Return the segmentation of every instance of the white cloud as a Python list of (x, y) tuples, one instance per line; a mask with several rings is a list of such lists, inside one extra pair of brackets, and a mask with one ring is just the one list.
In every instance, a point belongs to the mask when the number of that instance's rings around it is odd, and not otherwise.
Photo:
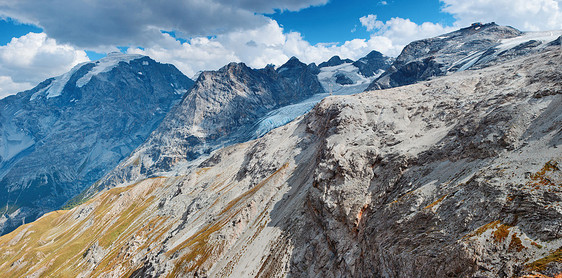
[(415, 40), (432, 37), (455, 30), (454, 29), (456, 28), (448, 27), (436, 23), (426, 22), (419, 25), (407, 19), (400, 18), (396, 17), (384, 22), (377, 20), (377, 16), (372, 14), (360, 18), (360, 22), (368, 31), (372, 32), (370, 39), (366, 42), (373, 48), (389, 56), (397, 56), (405, 45)]
[(367, 31), (372, 31), (376, 29), (380, 28), (385, 24), (382, 22), (377, 20), (377, 16), (372, 14), (369, 15), (365, 16), (364, 16), (359, 19), (362, 25), (362, 26), (366, 27)]
[(358, 39), (347, 41), (340, 45), (336, 44), (322, 44), (312, 45), (308, 42), (297, 32), (291, 32), (285, 33), (282, 27), (275, 20), (269, 20), (268, 24), (254, 29), (242, 31), (234, 31), (211, 38), (199, 37), (191, 39), (187, 42), (183, 43), (166, 34), (155, 46), (142, 49), (136, 48), (131, 48), (126, 52), (147, 55), (158, 61), (173, 64), (188, 76), (192, 76), (200, 70), (215, 70), (231, 62), (243, 62), (254, 68), (260, 68), (270, 64), (281, 65), (287, 61), (290, 57), (295, 56), (305, 63), (319, 63), (327, 60), (334, 55), (338, 55), (343, 58), (358, 59), (374, 49), (389, 54), (396, 54), (396, 45), (387, 37), (373, 36), (370, 40)]
[(25, 82), (21, 83), (18, 83), (14, 82), (10, 76), (0, 76), (0, 99), (13, 94), (19, 92), (32, 88), (34, 86), (30, 83)]
[(0, 47), (0, 97), (19, 92), (26, 89), (30, 89), (38, 83), (50, 77), (56, 76), (66, 72), (72, 68), (76, 64), (89, 60), (85, 52), (64, 44), (59, 44), (53, 39), (47, 37), (45, 33), (30, 33), (18, 38), (14, 38), (6, 45)]
[(474, 22), (495, 22), (501, 25), (509, 25), (525, 31), (532, 31), (562, 29), (562, 0), (496, 0), (492, 1), (480, 0), (475, 1), (455, 0), (439, 0), (445, 4), (443, 11), (451, 14), (455, 17), (456, 21), (455, 25), (459, 27), (467, 26)]
[(136, 0), (98, 0), (94, 1), (78, 0), (57, 0), (47, 1), (25, 0), (0, 0), (0, 17), (10, 17), (25, 23), (34, 24), (43, 28), (49, 37), (63, 43), (71, 43), (77, 46), (89, 49), (98, 49), (116, 45), (151, 46), (152, 42), (160, 36), (160, 30), (176, 31), (186, 37), (216, 35), (244, 29), (252, 29), (267, 24), (267, 17), (255, 13), (272, 12), (276, 9), (294, 11), (314, 5), (323, 5), (329, 0), (274, 0), (270, 1), (254, 0), (166, 0), (158, 1)]

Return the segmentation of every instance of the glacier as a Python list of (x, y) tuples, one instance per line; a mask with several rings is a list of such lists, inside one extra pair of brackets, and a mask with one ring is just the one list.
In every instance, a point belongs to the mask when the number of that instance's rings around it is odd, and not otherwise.
[[(305, 114), (313, 108), (318, 103), (331, 95), (350, 95), (363, 92), (368, 87), (370, 83), (381, 75), (385, 71), (379, 70), (374, 76), (366, 77), (359, 73), (359, 69), (351, 63), (344, 63), (340, 65), (320, 68), (318, 75), (319, 82), (327, 93), (320, 93), (313, 96), (298, 103), (278, 108), (270, 112), (260, 120), (256, 125), (253, 139), (261, 137), (270, 131), (276, 128), (284, 125), (292, 121), (298, 117)], [(342, 85), (336, 82), (336, 75), (342, 74), (353, 81), (353, 84), (346, 85)]]

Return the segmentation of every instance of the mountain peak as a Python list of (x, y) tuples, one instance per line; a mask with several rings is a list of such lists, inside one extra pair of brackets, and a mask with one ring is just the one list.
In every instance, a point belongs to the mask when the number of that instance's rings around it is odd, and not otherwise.
[(374, 50), (373, 50), (364, 57), (371, 59), (376, 58), (382, 58), (384, 56), (381, 52)]
[(319, 68), (325, 67), (336, 66), (346, 63), (353, 63), (353, 61), (349, 59), (343, 59), (343, 60), (338, 56), (337, 55), (332, 57), (326, 62), (324, 62), (318, 65)]
[(394, 87), (410, 84), (436, 76), (442, 76), (452, 72), (481, 67), (492, 61), (500, 54), (498, 50), (505, 40), (521, 37), (524, 33), (510, 26), (500, 26), (493, 22), (484, 24), (476, 22), (467, 27), (435, 37), (414, 41), (406, 46), (390, 68), (380, 77), (372, 83), (368, 90)]
[(284, 64), (279, 68), (286, 67), (291, 67), (300, 66), (298, 67), (306, 66), (305, 64), (300, 61), (297, 57), (293, 56)]
[(386, 70), (390, 66), (394, 59), (385, 56), (381, 53), (375, 50), (373, 50), (368, 54), (364, 57), (361, 58), (353, 63), (354, 66), (358, 68), (361, 74), (366, 77), (371, 77), (381, 73)]
[(307, 67), (307, 65), (303, 63), (297, 58), (294, 56), (293, 56), (284, 64), (277, 69), (278, 73), (280, 73), (286, 70), (291, 69), (300, 68), (298, 69)]
[[(101, 73), (108, 72), (115, 68), (119, 63), (123, 62), (128, 63), (133, 60), (139, 59), (145, 57), (152, 60), (146, 56), (135, 54), (126, 54), (118, 52), (111, 52), (105, 57), (95, 61), (81, 63), (73, 67), (69, 72), (54, 78), (50, 84), (42, 90), (46, 95), (47, 98), (51, 98), (60, 96), (67, 83), (78, 73), (83, 75), (75, 81), (76, 87), (82, 87), (88, 83), (92, 77)], [(149, 61), (144, 61), (142, 65), (148, 65)]]

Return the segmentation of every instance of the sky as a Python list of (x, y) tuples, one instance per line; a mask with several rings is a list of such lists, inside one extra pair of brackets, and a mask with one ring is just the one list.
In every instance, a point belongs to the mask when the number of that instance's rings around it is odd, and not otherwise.
[(389, 56), (397, 56), (405, 45), (414, 40), (435, 36), (467, 26), (474, 22), (495, 22), (501, 25), (509, 25), (524, 31), (562, 30), (562, 0), (266, 0), (62, 0), (0, 0), (0, 98), (31, 88), (45, 79), (63, 74), (79, 63), (98, 59), (113, 51), (147, 55), (160, 62), (173, 64), (189, 77), (203, 70), (215, 70), (230, 62), (243, 62), (254, 68), (260, 68), (270, 64), (281, 65), (294, 55), (305, 63), (324, 61), (335, 55), (356, 60), (375, 49)]

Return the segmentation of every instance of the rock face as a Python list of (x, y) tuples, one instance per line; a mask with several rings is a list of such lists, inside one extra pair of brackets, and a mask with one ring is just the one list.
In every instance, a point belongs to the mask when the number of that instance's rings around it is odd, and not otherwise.
[(339, 73), (335, 75), (336, 79), (335, 82), (341, 85), (350, 85), (354, 83), (351, 79), (342, 73)]
[(366, 77), (371, 77), (376, 75), (379, 73), (386, 71), (391, 65), (394, 59), (389, 57), (384, 56), (382, 53), (373, 50), (369, 54), (362, 58), (354, 62), (353, 61), (353, 65), (358, 68), (361, 74)]
[[(354, 95), (327, 98), (306, 115), (256, 140), (224, 148), (167, 175), (145, 179), (135, 184), (110, 189), (72, 210), (53, 212), (0, 238), (0, 272), (9, 276), (78, 275), (82, 277), (358, 277), (512, 277), (534, 272), (552, 275), (562, 272), (562, 171), (562, 129), (562, 74), (559, 49), (554, 47), (542, 53), (474, 71), (465, 71), (414, 85)], [(246, 71), (243, 65), (230, 65), (219, 72), (225, 76), (236, 70)], [(193, 91), (200, 90), (208, 79), (219, 73), (204, 73)], [(237, 88), (243, 84), (226, 79)]]
[(111, 54), (104, 59), (79, 65), (67, 74), (46, 80), (33, 89), (0, 100), (0, 193), (0, 206), (0, 233), (6, 233), (25, 222), (30, 222), (45, 212), (60, 208), (64, 203), (100, 178), (143, 142), (158, 125), (170, 109), (192, 85), (193, 81), (186, 77), (173, 66), (156, 62), (147, 57), (136, 55)]
[(249, 140), (253, 137), (259, 120), (272, 110), (303, 100), (313, 95), (324, 92), (312, 68), (293, 57), (285, 64), (275, 70), (271, 67), (258, 70), (252, 69), (241, 63), (232, 63), (217, 71), (203, 72), (197, 80), (193, 88), (169, 114), (159, 127), (140, 148), (99, 183), (93, 186), (88, 194), (93, 194), (101, 189), (125, 182), (133, 182), (163, 172), (172, 170), (176, 165), (190, 161), (217, 148)]
[(558, 31), (548, 32), (534, 32), (524, 33), (511, 27), (499, 26), (494, 23), (487, 24), (474, 24), (470, 27), (436, 37), (413, 42), (406, 46), (388, 70), (370, 85), (367, 90), (383, 89), (411, 84), (438, 76), (442, 76), (453, 72), (486, 67), (507, 61), (514, 58), (539, 52), (557, 38), (562, 32)]

